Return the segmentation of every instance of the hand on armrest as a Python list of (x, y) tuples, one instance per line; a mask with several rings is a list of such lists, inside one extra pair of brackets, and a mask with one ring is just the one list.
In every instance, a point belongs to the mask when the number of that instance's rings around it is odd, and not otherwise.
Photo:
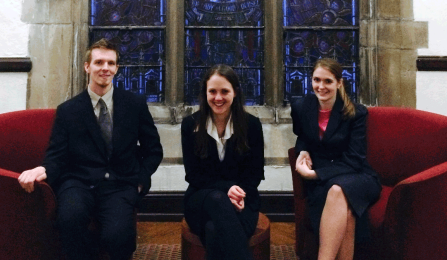
[(45, 168), (41, 166), (37, 167), (23, 172), (18, 178), (18, 180), (23, 189), (29, 193), (33, 192), (34, 190), (34, 182), (37, 181), (42, 181), (46, 179), (47, 177)]

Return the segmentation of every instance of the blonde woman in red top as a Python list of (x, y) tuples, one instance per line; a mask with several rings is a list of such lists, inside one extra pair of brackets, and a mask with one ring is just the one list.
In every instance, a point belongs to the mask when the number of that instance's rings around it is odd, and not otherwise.
[(368, 110), (362, 105), (353, 103), (346, 93), (342, 77), (342, 66), (333, 59), (320, 59), (316, 64), (313, 71), (312, 84), (315, 95), (309, 95), (293, 104), (291, 114), (293, 122), (293, 130), (297, 137), (295, 151), (299, 155), (296, 162), (296, 170), (304, 180), (310, 219), (315, 233), (319, 235), (319, 248), (318, 259), (353, 259), (355, 241), (367, 239), (369, 234), (366, 210), (379, 196), (381, 187), (378, 176), (368, 163), (366, 159), (366, 121)]

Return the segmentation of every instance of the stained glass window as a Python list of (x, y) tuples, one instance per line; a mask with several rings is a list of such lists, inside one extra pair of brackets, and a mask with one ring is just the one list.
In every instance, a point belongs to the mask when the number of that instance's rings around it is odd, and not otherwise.
[(359, 34), (357, 0), (283, 0), (284, 26), (285, 36), (284, 49), (285, 81), (285, 102), (291, 102), (312, 92), (311, 76), (313, 66), (319, 58), (328, 57), (337, 60), (344, 68), (343, 74), (346, 90), (353, 100), (357, 100), (357, 94), (359, 78), (358, 73), (359, 59), (358, 42)]
[(165, 0), (91, 0), (90, 21), (90, 42), (94, 42), (102, 38), (105, 38), (113, 42), (118, 48), (120, 54), (119, 69), (113, 81), (114, 86), (120, 88), (142, 95), (145, 95), (147, 102), (164, 102), (164, 82), (165, 60), (164, 56), (165, 48), (165, 36), (166, 4)]
[(264, 101), (264, 17), (262, 0), (185, 0), (185, 7), (185, 103), (190, 104), (197, 104), (201, 80), (206, 70), (216, 64), (223, 63), (233, 67), (239, 77), (247, 105), (262, 105)]

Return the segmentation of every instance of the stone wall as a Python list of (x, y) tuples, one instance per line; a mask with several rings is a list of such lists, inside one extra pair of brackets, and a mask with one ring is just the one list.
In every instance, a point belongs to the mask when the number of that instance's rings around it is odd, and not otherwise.
[(360, 5), (361, 11), (360, 37), (361, 79), (360, 99), (362, 103), (373, 105), (386, 106), (416, 107), (416, 70), (417, 48), (428, 47), (428, 27), (426, 22), (414, 22), (412, 0), (363, 0)]
[(82, 56), (78, 54), (80, 51), (85, 52), (88, 41), (87, 27), (88, 11), (88, 0), (73, 1), (71, 0), (60, 0), (56, 1), (48, 0), (23, 0), (22, 20), (30, 25), (29, 40), (29, 53), (33, 66), (29, 76), (28, 100), (27, 105), (28, 108), (43, 108), (54, 107), (78, 93), (85, 85), (83, 69)]

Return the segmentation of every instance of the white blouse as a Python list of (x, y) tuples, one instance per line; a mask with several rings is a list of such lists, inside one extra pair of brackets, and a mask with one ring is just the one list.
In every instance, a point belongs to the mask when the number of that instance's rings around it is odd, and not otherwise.
[(212, 138), (216, 140), (216, 142), (219, 158), (221, 162), (224, 160), (225, 154), (226, 143), (229, 138), (233, 135), (233, 124), (230, 116), (225, 129), (224, 136), (220, 138), (219, 139), (218, 131), (216, 126), (213, 122), (211, 118), (212, 117), (208, 117), (207, 124), (207, 132)]

